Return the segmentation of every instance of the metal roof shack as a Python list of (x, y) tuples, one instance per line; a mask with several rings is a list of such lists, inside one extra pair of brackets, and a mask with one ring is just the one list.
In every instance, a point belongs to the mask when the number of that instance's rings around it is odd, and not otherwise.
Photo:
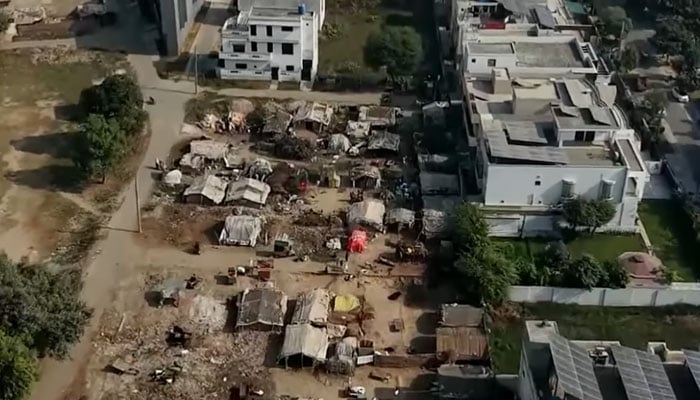
[(227, 182), (214, 175), (206, 175), (195, 178), (192, 184), (185, 190), (183, 195), (186, 202), (189, 203), (203, 204), (207, 203), (212, 204), (220, 204), (224, 199), (226, 191)]
[(423, 206), (422, 216), (423, 234), (428, 238), (438, 238), (447, 237), (450, 233), (452, 228), (451, 215), (456, 207), (462, 200), (459, 196), (422, 196)]
[(403, 208), (395, 208), (388, 211), (386, 220), (387, 224), (400, 224), (404, 225), (408, 227), (412, 227), (415, 222), (415, 211), (409, 209)]
[(365, 121), (347, 121), (346, 129), (346, 133), (350, 138), (356, 138), (360, 139), (369, 136), (371, 129), (370, 123)]
[(238, 296), (237, 309), (236, 329), (245, 328), (260, 330), (280, 329), (284, 324), (284, 318), (287, 308), (287, 295), (280, 291), (273, 288), (256, 288), (254, 289), (247, 289)]
[(312, 103), (305, 103), (298, 108), (293, 118), (293, 122), (297, 127), (301, 126), (305, 128), (319, 133), (323, 131), (323, 129), (329, 126), (333, 113), (333, 108), (329, 105), (314, 102)]
[(313, 366), (320, 362), (325, 362), (328, 348), (328, 337), (325, 328), (319, 328), (309, 324), (301, 324), (299, 325), (288, 325), (285, 330), (285, 335), (282, 349), (279, 355), (278, 360), (286, 366), (292, 365), (300, 367), (309, 366)]
[(458, 327), (462, 326), (469, 327), (479, 327), (483, 326), (483, 322), (484, 314), (483, 309), (463, 304), (441, 304), (441, 316), (440, 325), (448, 327)]
[(300, 294), (297, 300), (291, 322), (293, 324), (310, 324), (323, 327), (327, 324), (331, 297), (329, 290), (318, 288), (311, 291)]
[(253, 204), (257, 206), (261, 206), (265, 204), (268, 196), (271, 190), (269, 185), (263, 182), (250, 178), (244, 178), (230, 183), (229, 184), (227, 190), (225, 199), (226, 203), (244, 203)]
[(488, 361), (489, 355), (488, 341), (483, 329), (476, 327), (438, 327), (436, 330), (436, 351), (438, 358), (448, 363), (478, 361)]
[(368, 199), (361, 202), (355, 203), (350, 206), (347, 213), (347, 221), (349, 226), (358, 225), (368, 226), (378, 230), (383, 230), (383, 224), (385, 212), (385, 206), (382, 201), (375, 199)]
[(190, 142), (190, 153), (202, 156), (207, 159), (214, 160), (223, 159), (232, 147), (229, 143), (207, 139), (205, 140), (194, 140)]
[(377, 132), (370, 137), (368, 144), (368, 150), (373, 151), (382, 150), (394, 152), (398, 152), (400, 144), (400, 137), (398, 134), (394, 134), (384, 131), (380, 132)]
[(262, 218), (248, 215), (231, 215), (225, 218), (224, 226), (219, 235), (219, 244), (224, 245), (234, 245), (254, 247), (262, 230), (263, 221)]
[(358, 120), (364, 122), (369, 122), (372, 127), (390, 127), (396, 125), (396, 116), (398, 112), (398, 109), (394, 107), (376, 106), (361, 106), (359, 109), (359, 116)]

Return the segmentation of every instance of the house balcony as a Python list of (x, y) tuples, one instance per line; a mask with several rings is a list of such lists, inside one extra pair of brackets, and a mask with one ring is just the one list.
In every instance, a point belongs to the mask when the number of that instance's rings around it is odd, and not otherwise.
[(271, 55), (268, 53), (255, 54), (251, 53), (231, 53), (220, 51), (219, 56), (220, 59), (229, 60), (251, 61), (268, 62), (271, 60)]

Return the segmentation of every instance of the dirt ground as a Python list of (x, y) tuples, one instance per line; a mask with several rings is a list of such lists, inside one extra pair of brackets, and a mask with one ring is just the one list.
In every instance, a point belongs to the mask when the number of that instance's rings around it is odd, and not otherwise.
[(75, 122), (71, 121), (80, 91), (91, 84), (93, 78), (102, 76), (117, 64), (107, 65), (118, 60), (114, 55), (104, 56), (100, 53), (61, 49), (40, 51), (29, 49), (3, 52), (0, 58), (0, 192), (0, 239), (3, 248), (12, 259), (27, 258), (32, 261), (38, 261), (52, 255), (56, 258), (67, 256), (82, 238), (96, 234), (92, 230), (98, 226), (102, 214), (89, 195), (74, 184), (75, 171), (70, 160), (72, 134), (77, 128)]
[(80, 0), (13, 0), (10, 5), (14, 9), (28, 8), (42, 6), (46, 9), (48, 17), (59, 18), (65, 17), (74, 11), (79, 4), (82, 4), (86, 1)]

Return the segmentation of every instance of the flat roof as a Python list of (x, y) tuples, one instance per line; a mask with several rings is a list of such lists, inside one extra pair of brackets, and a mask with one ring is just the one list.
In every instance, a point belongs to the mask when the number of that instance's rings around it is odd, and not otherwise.
[(575, 165), (604, 166), (615, 166), (616, 164), (609, 149), (603, 146), (571, 147), (564, 146), (563, 148), (567, 156), (570, 164)]
[(476, 43), (470, 42), (468, 44), (469, 54), (477, 55), (500, 54), (515, 54), (514, 44), (509, 42), (507, 43)]
[(620, 127), (610, 109), (606, 107), (592, 106), (579, 108), (567, 106), (554, 106), (553, 109), (557, 126), (561, 129), (575, 129), (579, 130), (592, 129), (615, 129)]
[(545, 68), (549, 67), (560, 68), (579, 68), (584, 67), (583, 61), (574, 46), (576, 45), (574, 40), (566, 42), (517, 42), (513, 43), (515, 50), (517, 62), (523, 67), (540, 67)]
[(642, 165), (635, 155), (635, 152), (629, 139), (622, 139), (617, 142), (629, 168), (633, 171), (643, 171), (643, 167)]

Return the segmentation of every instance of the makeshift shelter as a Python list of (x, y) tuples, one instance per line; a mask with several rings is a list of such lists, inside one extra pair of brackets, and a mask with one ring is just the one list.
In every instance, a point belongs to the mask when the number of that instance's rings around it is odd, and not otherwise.
[(345, 135), (341, 134), (334, 134), (330, 136), (328, 143), (328, 149), (336, 153), (345, 153), (350, 149), (351, 145), (350, 141)]
[(246, 215), (231, 215), (225, 218), (224, 226), (219, 235), (219, 244), (224, 245), (234, 245), (254, 247), (262, 230), (262, 219), (258, 217)]
[(310, 324), (301, 324), (297, 325), (288, 325), (285, 330), (285, 335), (283, 344), (278, 358), (279, 362), (284, 364), (287, 367), (291, 365), (301, 367), (310, 366), (314, 366), (318, 363), (322, 363), (326, 361), (326, 356), (328, 348), (328, 339), (325, 328), (316, 327)]
[(424, 196), (435, 195), (456, 195), (460, 194), (460, 185), (458, 176), (453, 174), (449, 174), (426, 172), (421, 172), (419, 175), (419, 179), (421, 187), (421, 191)]
[(425, 172), (430, 172), (453, 173), (458, 169), (458, 162), (457, 158), (451, 155), (437, 154), (417, 154), (418, 168), (419, 170)]
[(337, 295), (333, 300), (333, 311), (343, 313), (351, 312), (360, 308), (361, 306), (360, 300), (356, 296), (349, 294), (344, 295)]
[(226, 191), (227, 182), (214, 175), (203, 175), (195, 178), (192, 184), (185, 190), (183, 195), (185, 200), (188, 203), (203, 204), (220, 204), (224, 199)]
[(282, 109), (278, 107), (274, 107), (270, 114), (265, 119), (263, 128), (261, 133), (269, 135), (282, 134), (286, 133), (293, 118), (293, 116)]
[(314, 102), (312, 103), (305, 103), (298, 108), (293, 118), (293, 124), (297, 127), (301, 127), (319, 133), (329, 126), (333, 113), (333, 108), (329, 105)]
[(174, 169), (164, 174), (162, 180), (163, 183), (170, 186), (173, 186), (181, 184), (183, 175), (181, 171), (177, 169)]
[(248, 169), (248, 176), (261, 181), (271, 174), (273, 170), (271, 163), (267, 160), (263, 158), (257, 158), (250, 165)]
[(357, 346), (358, 348), (357, 338), (353, 337), (344, 337), (341, 341), (336, 343), (332, 353), (333, 354), (326, 364), (326, 370), (331, 373), (347, 375), (352, 375), (354, 371), (357, 357)]
[(404, 208), (395, 208), (388, 211), (386, 220), (387, 224), (396, 224), (402, 226), (406, 226), (410, 228), (414, 225), (415, 219), (415, 212), (412, 210)]
[(381, 173), (379, 168), (375, 166), (364, 165), (354, 168), (351, 172), (351, 179), (353, 187), (368, 189), (378, 189), (381, 185)]
[(427, 104), (422, 107), (422, 111), (423, 119), (424, 126), (445, 126), (445, 109), (450, 107), (450, 102), (439, 102), (435, 101)]
[(399, 109), (394, 107), (378, 106), (361, 106), (359, 109), (359, 116), (358, 121), (367, 122), (373, 127), (390, 127), (396, 125), (396, 117)]
[(422, 220), (422, 232), (428, 239), (449, 237), (452, 229), (452, 215), (457, 205), (461, 203), (462, 199), (458, 196), (422, 196), (423, 203)]
[(370, 135), (371, 128), (370, 123), (365, 121), (347, 121), (346, 130), (346, 135), (351, 138), (356, 139), (362, 139)]
[(347, 221), (349, 226), (361, 225), (371, 227), (380, 231), (382, 231), (385, 211), (385, 206), (381, 200), (375, 199), (365, 199), (367, 200), (350, 205), (347, 214)]
[(398, 152), (400, 145), (400, 136), (397, 134), (390, 133), (386, 131), (381, 131), (373, 134), (369, 139), (368, 146), (368, 150), (373, 151), (383, 151)]
[(438, 327), (436, 330), (436, 354), (439, 359), (446, 363), (483, 362), (487, 362), (489, 359), (488, 340), (482, 328), (478, 327)]
[(196, 155), (202, 156), (206, 159), (211, 160), (216, 160), (223, 159), (230, 150), (232, 146), (228, 143), (209, 139), (203, 140), (194, 140), (190, 142), (190, 153)]
[(237, 308), (236, 329), (245, 328), (260, 330), (267, 330), (281, 328), (284, 324), (284, 317), (286, 313), (288, 296), (281, 291), (271, 288), (256, 288), (252, 289), (246, 289), (239, 295), (237, 303)]
[(357, 229), (352, 231), (348, 240), (348, 252), (360, 253), (364, 252), (367, 242), (367, 233), (362, 230)]
[(327, 289), (318, 288), (311, 291), (303, 293), (298, 297), (291, 322), (293, 324), (309, 324), (322, 327), (326, 325), (328, 318), (331, 296)]
[(264, 205), (271, 190), (269, 185), (263, 182), (249, 178), (241, 178), (243, 179), (229, 183), (226, 194), (225, 200), (227, 204), (233, 203), (238, 204), (260, 206)]

